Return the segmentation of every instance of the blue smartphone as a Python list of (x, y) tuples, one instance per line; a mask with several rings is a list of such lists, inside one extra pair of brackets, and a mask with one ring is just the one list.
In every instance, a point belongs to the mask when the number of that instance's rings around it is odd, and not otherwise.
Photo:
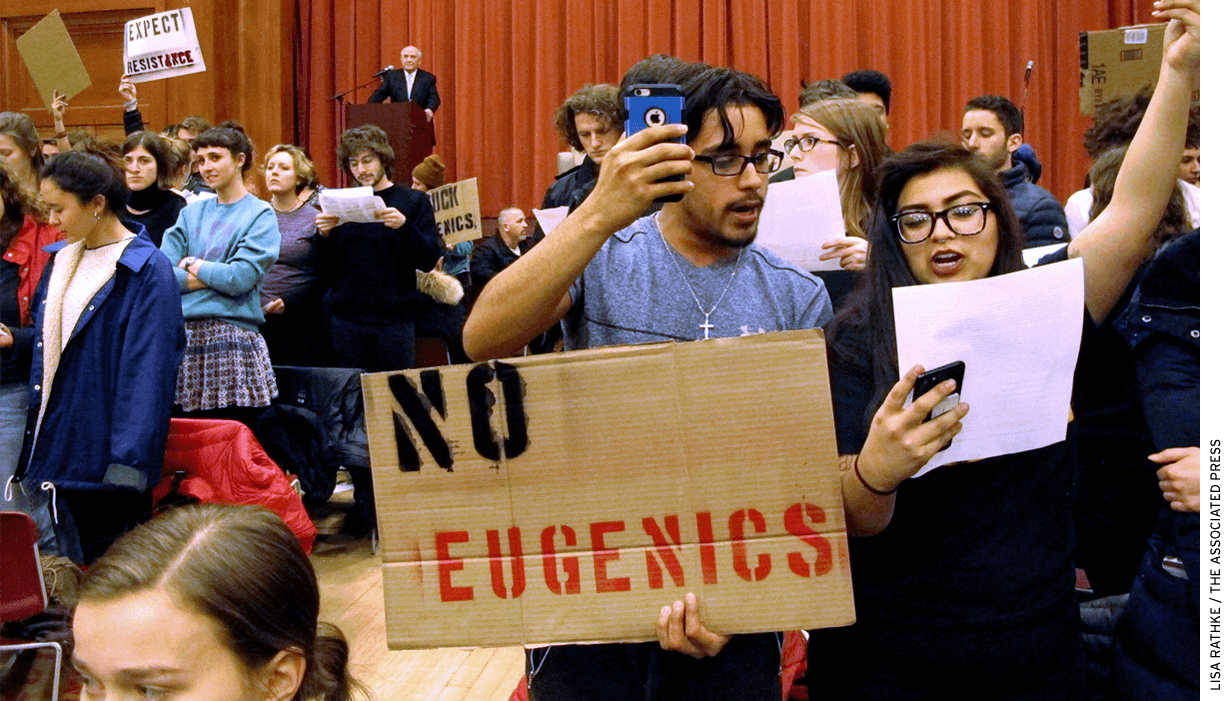
[[(636, 84), (629, 87), (623, 97), (627, 118), (625, 124), (625, 139), (646, 128), (682, 123), (684, 99), (680, 86), (673, 84)], [(657, 198), (655, 202), (674, 202), (682, 199), (682, 194)], [(663, 181), (683, 181), (683, 175), (666, 177)], [(681, 136), (675, 142), (685, 144), (685, 138)]]

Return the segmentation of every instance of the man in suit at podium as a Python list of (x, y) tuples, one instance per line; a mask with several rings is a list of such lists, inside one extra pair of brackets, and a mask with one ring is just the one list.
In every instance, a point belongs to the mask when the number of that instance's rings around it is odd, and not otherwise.
[(390, 69), (385, 71), (383, 82), (369, 98), (368, 103), (378, 103), (388, 99), (395, 103), (413, 101), (425, 110), (428, 120), (431, 121), (440, 102), (436, 86), (436, 76), (419, 68), (423, 53), (416, 47), (407, 45), (401, 52), (400, 57), (402, 66), (402, 70)]

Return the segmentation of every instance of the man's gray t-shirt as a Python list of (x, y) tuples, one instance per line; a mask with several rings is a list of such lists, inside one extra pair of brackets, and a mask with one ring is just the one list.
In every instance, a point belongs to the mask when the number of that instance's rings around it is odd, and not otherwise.
[(705, 338), (704, 313), (717, 304), (709, 318), (709, 338), (730, 337), (777, 331), (820, 328), (833, 316), (832, 306), (822, 281), (788, 263), (755, 243), (745, 248), (740, 257), (698, 268), (669, 248), (659, 230), (654, 215), (642, 218), (610, 237), (571, 288), (572, 307), (565, 319), (565, 339), (568, 350), (663, 341), (689, 341)]

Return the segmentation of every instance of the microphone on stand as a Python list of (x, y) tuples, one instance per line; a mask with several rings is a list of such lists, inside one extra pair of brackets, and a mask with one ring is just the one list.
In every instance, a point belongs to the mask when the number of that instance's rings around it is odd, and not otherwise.
[(389, 65), (382, 69), (371, 77), (375, 78), (380, 77), (386, 73), (390, 71), (395, 70), (395, 66)]
[(1030, 78), (1034, 65), (1034, 60), (1029, 60), (1025, 69), (1024, 80), (1024, 92), (1022, 100), (1022, 112), (1024, 108), (1024, 103), (1027, 97)]

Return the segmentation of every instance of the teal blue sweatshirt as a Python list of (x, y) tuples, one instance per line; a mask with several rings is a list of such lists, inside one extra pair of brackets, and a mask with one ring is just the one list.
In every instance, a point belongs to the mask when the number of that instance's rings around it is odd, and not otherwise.
[[(278, 258), (281, 237), (275, 212), (267, 202), (249, 194), (234, 204), (221, 204), (214, 198), (194, 202), (181, 210), (175, 224), (165, 231), (160, 249), (171, 261), (181, 294), (184, 321), (217, 318), (254, 332), (264, 320), (260, 299), (260, 285), (266, 272)], [(196, 257), (202, 261), (198, 278), (208, 286), (202, 290), (188, 291), (187, 272), (177, 266), (185, 257)]]

